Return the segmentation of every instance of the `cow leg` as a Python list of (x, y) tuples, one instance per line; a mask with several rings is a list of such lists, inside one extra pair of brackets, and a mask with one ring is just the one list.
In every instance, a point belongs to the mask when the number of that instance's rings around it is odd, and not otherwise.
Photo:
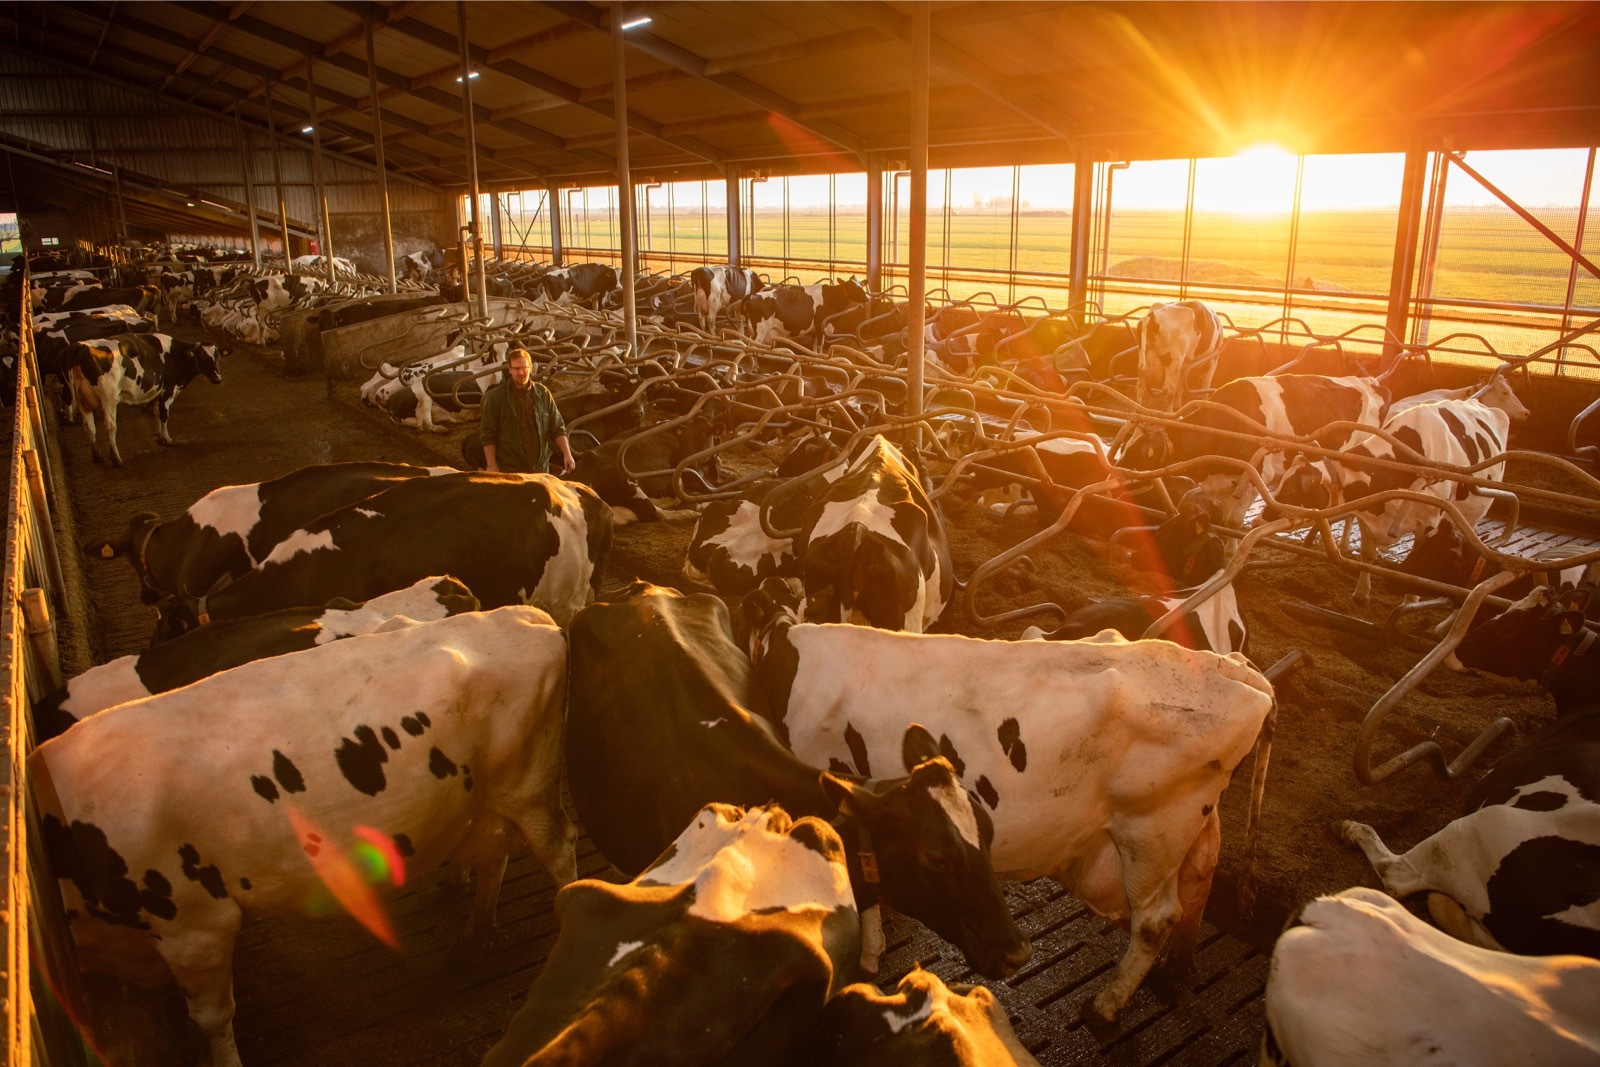
[(1167, 954), (1163, 968), (1180, 974), (1191, 970), (1200, 926), (1220, 852), (1220, 819), (1214, 809), (1184, 860), (1179, 872), (1178, 895), (1181, 914), (1167, 945)]
[(1090, 1010), (1104, 1022), (1113, 1022), (1152, 968), (1180, 920), (1180, 910), (1177, 873), (1175, 869), (1142, 904), (1134, 904), (1131, 917), (1129, 945), (1106, 986), (1090, 1001), (1085, 1003), (1083, 1012), (1086, 1016)]
[(880, 968), (880, 960), (886, 948), (886, 942), (882, 922), (882, 904), (875, 904), (860, 913), (862, 940), (859, 964), (863, 975), (870, 977), (876, 975)]
[(101, 458), (98, 442), (98, 438), (94, 413), (86, 405), (82, 410), (82, 421), (90, 443), (92, 460), (96, 463), (103, 463), (107, 461)]
[(156, 438), (159, 445), (172, 446), (174, 442), (170, 435), (169, 426), (170, 411), (174, 398), (164, 396), (157, 399), (154, 405), (156, 424)]
[(112, 402), (105, 407), (102, 413), (104, 417), (108, 458), (112, 465), (120, 467), (123, 463), (117, 440), (117, 402)]
[(1360, 849), (1365, 854), (1388, 894), (1400, 899), (1430, 887), (1412, 856), (1429, 842), (1424, 842), (1407, 854), (1397, 855), (1388, 849), (1372, 827), (1358, 822), (1345, 820), (1335, 823), (1334, 829), (1341, 840)]
[(199, 928), (191, 927), (180, 932), (168, 931), (157, 946), (184, 995), (189, 1015), (208, 1040), (212, 1067), (242, 1067), (234, 1039), (232, 1023), (235, 1010), (232, 981), (232, 954), (241, 919), (237, 905), (228, 900), (220, 902), (214, 914), (209, 911)]

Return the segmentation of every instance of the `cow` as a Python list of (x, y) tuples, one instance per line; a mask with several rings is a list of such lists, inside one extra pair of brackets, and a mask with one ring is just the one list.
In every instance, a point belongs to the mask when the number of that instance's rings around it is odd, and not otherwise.
[(56, 310), (63, 311), (82, 311), (116, 305), (133, 306), (140, 315), (154, 311), (159, 304), (159, 293), (149, 286), (110, 288), (96, 286), (91, 288), (85, 288), (65, 298)]
[(806, 1062), (837, 1067), (1037, 1067), (1037, 1061), (1018, 1040), (1002, 1005), (986, 987), (966, 984), (948, 985), (935, 974), (918, 967), (902, 978), (893, 992), (885, 993), (865, 982), (849, 986), (828, 1002), (813, 1031)]
[(1501, 677), (1541, 681), (1556, 698), (1557, 717), (1495, 765), (1467, 796), (1464, 814), (1402, 855), (1391, 853), (1371, 826), (1346, 820), (1334, 826), (1340, 838), (1364, 851), (1389, 894), (1399, 899), (1426, 892), (1430, 914), (1443, 930), (1470, 944), (1526, 954), (1579, 954), (1600, 959), (1600, 746), (1600, 656), (1590, 655), (1596, 634), (1585, 627), (1581, 612), (1566, 611), (1548, 588), (1540, 586), (1502, 614), (1471, 631), (1446, 664)]
[(846, 843), (852, 888), (864, 919), (862, 966), (874, 974), (884, 945), (877, 906), (880, 900), (925, 923), (961, 948), (973, 969), (999, 977), (1026, 962), (1032, 952), (1010, 917), (988, 861), (989, 821), (961, 792), (950, 764), (927, 746), (926, 731), (910, 730), (898, 758), (908, 777), (866, 780), (821, 772), (784, 747), (767, 721), (765, 698), (756, 686), (749, 660), (733, 641), (727, 607), (712, 594), (686, 595), (638, 581), (617, 598), (585, 608), (571, 622), (571, 696), (566, 732), (566, 756), (572, 801), (580, 821), (605, 858), (628, 876), (643, 870), (705, 803), (780, 804), (793, 816), (813, 815), (832, 820)]
[(943, 517), (929, 499), (920, 462), (911, 460), (881, 435), (865, 441), (841, 473), (808, 500), (802, 515), (798, 552), (806, 595), (806, 617), (817, 621), (864, 622), (869, 625), (920, 632), (937, 620), (953, 596), (954, 578)]
[(423, 579), (408, 588), (379, 596), (359, 605), (337, 599), (324, 608), (290, 608), (203, 627), (137, 655), (129, 655), (89, 669), (35, 704), (34, 713), (38, 739), (54, 737), (81, 719), (121, 703), (175, 689), (244, 663), (280, 655), (413, 622), (423, 622), (480, 609), (477, 599), (456, 579), (436, 576)]
[(1259, 1063), (1279, 1067), (1407, 1067), (1418, 1064), (1592, 1064), (1600, 1058), (1600, 963), (1574, 956), (1522, 957), (1461, 944), (1414, 917), (1401, 905), (1367, 888), (1353, 888), (1306, 903), (1274, 947), (1265, 997), (1266, 1024)]
[(444, 266), (444, 254), (437, 249), (430, 251), (421, 251), (398, 257), (395, 263), (397, 277), (424, 284), (433, 270)]
[[(636, 445), (628, 446), (628, 438), (616, 438), (580, 455), (568, 478), (592, 487), (615, 511), (619, 523), (646, 522), (694, 517), (694, 513), (679, 509), (658, 509), (652, 498), (675, 496), (671, 474), (651, 474), (638, 481), (624, 470), (623, 459), (632, 467), (645, 472), (670, 471), (686, 459), (711, 447), (717, 440), (716, 424), (704, 417), (694, 417), (675, 428), (641, 437)], [(685, 470), (685, 479), (694, 490), (708, 492), (719, 476), (715, 454)]]
[(322, 515), (368, 497), (404, 480), (457, 472), (449, 467), (425, 468), (379, 461), (359, 461), (307, 466), (269, 481), (219, 487), (202, 497), (176, 519), (164, 520), (151, 511), (133, 514), (126, 532), (117, 538), (90, 541), (84, 548), (86, 555), (108, 559), (125, 556), (141, 581), (141, 599), (149, 605), (168, 595), (195, 596), (215, 590), (224, 580), (240, 577), (262, 562), (280, 541)]
[[(1300, 456), (1285, 473), (1276, 496), (1279, 502), (1317, 510), (1347, 504), (1361, 529), (1361, 557), (1368, 563), (1402, 537), (1431, 529), (1447, 516), (1442, 509), (1409, 499), (1391, 499), (1375, 505), (1360, 506), (1362, 497), (1391, 490), (1424, 492), (1454, 503), (1465, 521), (1475, 526), (1487, 513), (1493, 500), (1469, 486), (1438, 474), (1423, 474), (1359, 465), (1360, 459), (1406, 460), (1383, 434), (1362, 434), (1341, 451), (1357, 463), (1331, 459), (1316, 461)], [(1385, 420), (1382, 429), (1431, 465), (1473, 466), (1506, 450), (1511, 417), (1506, 412), (1469, 399), (1437, 401), (1409, 408)], [(1476, 477), (1499, 481), (1504, 469), (1504, 461), (1474, 471)], [(1355, 595), (1359, 601), (1370, 596), (1370, 574), (1363, 571)]]
[[(308, 254), (295, 257), (289, 264), (291, 271), (304, 271), (325, 274), (328, 262), (326, 257), (316, 254)], [(339, 257), (333, 257), (334, 274), (354, 275), (358, 272), (352, 261)]]
[(762, 290), (764, 286), (763, 280), (751, 269), (735, 267), (731, 265), (698, 266), (689, 275), (694, 294), (694, 302), (701, 329), (714, 331), (724, 308)]
[(1140, 405), (1160, 411), (1176, 411), (1190, 393), (1209, 389), (1226, 338), (1220, 320), (1208, 306), (1196, 299), (1178, 302), (1154, 304), (1138, 328), (1138, 377), (1136, 399)]
[(992, 863), (1002, 878), (1028, 879), (1048, 874), (1097, 913), (1131, 928), (1129, 944), (1110, 981), (1083, 1009), (1113, 1021), (1166, 947), (1170, 964), (1182, 968), (1190, 962), (1220, 848), (1219, 797), (1243, 757), (1263, 738), (1250, 803), (1250, 839), (1258, 820), (1274, 703), (1272, 685), (1241, 656), (1190, 650), (1166, 641), (1128, 642), (1112, 632), (1073, 642), (983, 640), (959, 635), (908, 634), (851, 625), (799, 623), (779, 583), (770, 581), (744, 601), (754, 673), (777, 727), (798, 758), (836, 772), (870, 776), (893, 764), (907, 722), (920, 722), (959, 775), (975, 806), (993, 820)]
[(811, 347), (820, 345), (830, 332), (826, 319), (855, 305), (865, 304), (868, 297), (863, 286), (852, 278), (840, 283), (823, 282), (807, 286), (783, 285), (750, 296), (745, 300), (744, 315), (757, 344), (767, 345), (775, 338), (792, 338)]
[(840, 835), (821, 819), (809, 816), (791, 820), (780, 806), (745, 809), (716, 802), (705, 807), (657, 860), (627, 884), (584, 879), (562, 888), (554, 905), (562, 926), (549, 958), (507, 1032), (483, 1059), (483, 1067), (520, 1067), (528, 1063), (658, 1063), (800, 1064), (810, 1031), (829, 996), (845, 985), (854, 970), (861, 937)]
[[(378, 939), (399, 947), (382, 902), (383, 891), (449, 860), (475, 868), (477, 898), (465, 945), (476, 950), (488, 938), (513, 826), (559, 886), (576, 879), (575, 830), (562, 809), (559, 785), (566, 642), (545, 612), (525, 605), (425, 623), (244, 665), (176, 690), (96, 714), (35, 749), (28, 759), (44, 848), (62, 888), (80, 966), (154, 984), (175, 979), (218, 1067), (240, 1067), (233, 1036), (232, 952), (242, 921), (303, 912), (309, 899), (325, 888)], [(349, 856), (374, 851), (385, 860), (374, 886)]]
[(1513, 422), (1524, 422), (1532, 413), (1518, 398), (1503, 374), (1497, 372), (1485, 384), (1454, 389), (1438, 389), (1412, 395), (1395, 400), (1389, 408), (1387, 416), (1391, 417), (1409, 408), (1441, 400), (1475, 399), (1486, 406), (1504, 410)]
[(547, 299), (558, 304), (576, 304), (587, 307), (595, 307), (607, 296), (619, 287), (618, 275), (615, 267), (597, 263), (584, 263), (566, 267), (554, 268), (541, 276), (537, 281)]
[(165, 639), (216, 619), (239, 618), (281, 608), (324, 603), (336, 596), (359, 602), (436, 574), (451, 574), (463, 582), (486, 608), (527, 602), (546, 610), (563, 626), (596, 590), (610, 552), (613, 526), (610, 510), (590, 489), (550, 475), (460, 471), (435, 478), (406, 480), (376, 495), (332, 511), (284, 538), (255, 569), (208, 596), (171, 598), (159, 605), (163, 617), (157, 635)]
[[(1435, 527), (1417, 534), (1411, 548), (1396, 567), (1398, 573), (1456, 586), (1472, 587), (1488, 574), (1489, 561), (1473, 547), (1451, 521), (1443, 520)], [(1497, 589), (1496, 595), (1511, 599), (1519, 598), (1531, 591), (1535, 583), (1554, 583), (1557, 587), (1576, 586), (1582, 579), (1589, 565), (1578, 564), (1555, 571), (1530, 572)], [(1539, 551), (1532, 559), (1543, 562), (1572, 558), (1590, 550), (1583, 546), (1570, 544)]]
[[(1287, 374), (1234, 379), (1216, 390), (1208, 399), (1210, 404), (1183, 415), (1178, 429), (1148, 429), (1134, 435), (1118, 458), (1119, 465), (1138, 470), (1152, 470), (1179, 462), (1221, 457), (1242, 462), (1259, 462), (1258, 470), (1269, 489), (1277, 487), (1294, 461), (1293, 446), (1269, 450), (1257, 460), (1264, 443), (1257, 426), (1279, 437), (1312, 437), (1314, 444), (1331, 449), (1346, 449), (1363, 432), (1359, 427), (1379, 427), (1388, 403), (1387, 389), (1375, 378)], [(1214, 519), (1221, 525), (1238, 529), (1258, 494), (1251, 480), (1234, 464), (1201, 464), (1191, 468)], [(1357, 428), (1331, 429), (1318, 433), (1336, 423), (1355, 423)], [(1211, 431), (1222, 430), (1243, 434), (1243, 438), (1225, 437)]]
[[(457, 344), (442, 352), (406, 363), (399, 367), (384, 362), (361, 387), (358, 395), (363, 402), (385, 409), (405, 424), (436, 433), (450, 432), (444, 424), (468, 420), (451, 413), (460, 410), (460, 405), (447, 396), (435, 397), (429, 390), (430, 377), (440, 373), (450, 377), (455, 370), (469, 377), (503, 363), (508, 342), (497, 342), (475, 360), (470, 359), (466, 344)], [(471, 393), (481, 398), (482, 390), (499, 382), (501, 373), (497, 370), (480, 378)], [(435, 384), (442, 385), (447, 378), (441, 377)]]
[(308, 275), (284, 274), (274, 274), (252, 280), (249, 284), (250, 290), (257, 303), (257, 317), (262, 323), (266, 323), (270, 314), (303, 305), (312, 296), (328, 289), (327, 279)]
[[(123, 466), (117, 439), (117, 410), (120, 404), (154, 404), (157, 443), (173, 445), (168, 426), (171, 408), (178, 394), (199, 375), (220, 386), (222, 379), (220, 361), (229, 351), (214, 344), (177, 340), (166, 334), (122, 334), (114, 337), (76, 343), (65, 358), (74, 401), (83, 418), (94, 461)], [(103, 460), (97, 447), (96, 414), (104, 418), (107, 456)]]

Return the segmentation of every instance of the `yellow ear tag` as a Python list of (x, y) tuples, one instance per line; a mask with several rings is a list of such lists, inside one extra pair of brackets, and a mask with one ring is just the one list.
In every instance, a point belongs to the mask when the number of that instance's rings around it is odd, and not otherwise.
[(1196, 520), (1194, 524), (1195, 533), (1201, 533), (1205, 532), (1206, 528), (1205, 524), (1201, 520)]
[(1562, 620), (1560, 624), (1560, 633), (1565, 636), (1570, 635), (1575, 632), (1571, 623), (1566, 620)]
[(111, 545), (107, 544), (102, 547), (101, 554), (103, 558), (109, 559), (114, 557), (115, 551)]

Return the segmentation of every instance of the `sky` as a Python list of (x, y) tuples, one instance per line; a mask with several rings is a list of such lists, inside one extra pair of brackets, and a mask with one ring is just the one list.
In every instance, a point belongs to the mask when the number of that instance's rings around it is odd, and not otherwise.
[[(1231, 158), (1200, 160), (1196, 176), (1196, 205), (1201, 210), (1247, 213), (1288, 212), (1292, 206), (1297, 158), (1281, 150), (1260, 145)], [(1574, 207), (1579, 203), (1588, 157), (1588, 149), (1468, 152), (1465, 160), (1519, 203), (1531, 207)], [(1302, 197), (1303, 210), (1345, 210), (1397, 206), (1404, 160), (1401, 154), (1307, 156)], [(1114, 174), (1114, 199), (1119, 209), (1183, 208), (1188, 174), (1188, 160), (1138, 162)], [(981, 205), (1005, 206), (1013, 195), (1012, 167), (958, 169), (950, 179), (949, 200), (957, 210)], [(1018, 199), (1036, 210), (1068, 210), (1072, 202), (1072, 167), (1065, 165), (1023, 166)], [(1451, 168), (1444, 197), (1448, 206), (1489, 206), (1500, 201), (1458, 168)], [(830, 196), (828, 175), (789, 178), (790, 208), (826, 207)], [(839, 206), (862, 207), (866, 201), (864, 175), (838, 175), (833, 196)], [(782, 180), (775, 178), (756, 187), (756, 208), (777, 208), (783, 204)], [(947, 194), (944, 171), (929, 172), (929, 206), (942, 209)], [(684, 183), (674, 193), (679, 211), (699, 203), (699, 183)], [(909, 179), (899, 178), (901, 197), (909, 196)], [(665, 205), (664, 191), (656, 190), (652, 202)], [(721, 190), (715, 190), (712, 203), (720, 208)]]

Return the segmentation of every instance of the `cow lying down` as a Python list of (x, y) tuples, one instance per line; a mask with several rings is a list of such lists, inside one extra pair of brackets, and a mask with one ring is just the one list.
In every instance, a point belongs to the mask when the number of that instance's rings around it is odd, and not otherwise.
[(121, 703), (176, 689), (242, 664), (323, 645), (333, 641), (479, 610), (479, 603), (466, 587), (453, 578), (435, 576), (360, 604), (337, 599), (320, 608), (289, 608), (205, 626), (136, 655), (124, 656), (86, 671), (34, 705), (35, 727), (40, 741), (56, 736), (81, 719)]
[(715, 802), (707, 806), (652, 865), (625, 885), (585, 879), (562, 888), (555, 903), (562, 929), (546, 964), (505, 1035), (483, 1060), (484, 1067), (517, 1067), (529, 1063), (714, 1063), (779, 1065), (817, 1062), (803, 1058), (806, 1040), (827, 998), (841, 988), (854, 970), (859, 943), (859, 924), (841, 837), (825, 821), (811, 816), (793, 820), (777, 805), (747, 810)]
[(241, 666), (172, 692), (137, 700), (91, 717), (34, 750), (29, 762), (44, 844), (62, 888), (81, 967), (152, 984), (175, 979), (218, 1067), (240, 1067), (233, 1035), (231, 954), (242, 921), (301, 912), (313, 891), (325, 886), (376, 938), (396, 943), (376, 887), (356, 873), (347, 855), (358, 845), (375, 846), (404, 870), (427, 871), (448, 860), (474, 868), (478, 897), (466, 937), (476, 946), (490, 929), (513, 825), (559, 885), (575, 879), (575, 829), (563, 812), (558, 789), (567, 643), (548, 615), (533, 607), (513, 606), (416, 625)]
[(1353, 888), (1309, 902), (1275, 946), (1266, 993), (1267, 1024), (1259, 1063), (1300, 1067), (1380, 1067), (1422, 1064), (1595, 1064), (1600, 1056), (1600, 963), (1577, 956), (1520, 956), (1462, 944), (1411, 915), (1404, 906), (1370, 888)]
[[(360, 388), (361, 401), (385, 410), (402, 424), (437, 433), (449, 432), (444, 424), (471, 421), (473, 414), (465, 412), (462, 401), (475, 407), (481, 403), (483, 390), (499, 382), (499, 371), (480, 378), (478, 373), (502, 363), (508, 344), (500, 341), (479, 359), (469, 361), (467, 345), (459, 344), (438, 354), (397, 367), (384, 362)], [(460, 400), (456, 400), (458, 383)]]

